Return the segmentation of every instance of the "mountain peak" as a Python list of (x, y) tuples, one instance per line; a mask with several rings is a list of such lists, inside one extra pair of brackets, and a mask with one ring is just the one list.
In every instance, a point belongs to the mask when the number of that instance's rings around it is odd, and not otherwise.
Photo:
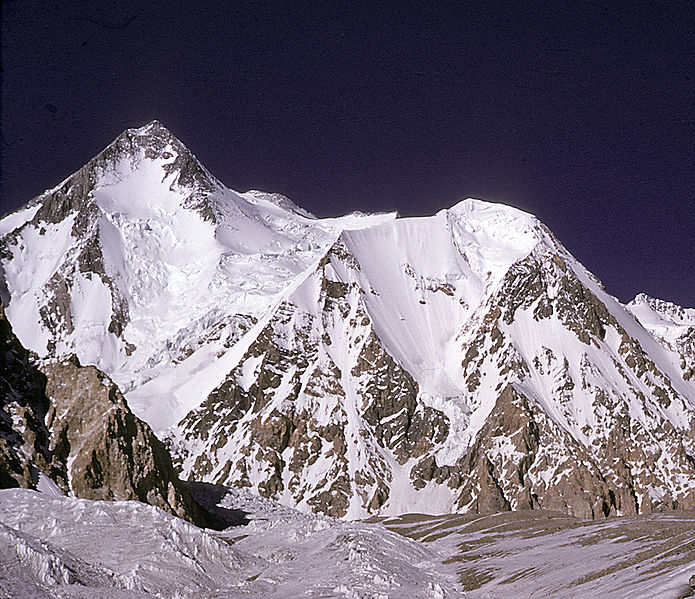
[(663, 314), (672, 314), (678, 312), (682, 312), (685, 308), (671, 302), (650, 296), (644, 293), (638, 293), (633, 300), (628, 303), (627, 305), (629, 309), (644, 307), (648, 308), (657, 313)]
[(163, 131), (171, 135), (168, 129), (157, 119), (154, 119), (145, 125), (138, 128), (130, 128), (129, 130), (137, 132), (139, 134), (145, 134), (151, 131)]
[(652, 297), (644, 293), (639, 293), (626, 307), (638, 318), (643, 325), (657, 322), (662, 323), (669, 323), (681, 326), (691, 326), (695, 325), (695, 309), (683, 307), (668, 301)]
[[(207, 197), (224, 187), (198, 160), (179, 139), (174, 136), (159, 120), (153, 120), (143, 126), (126, 129), (81, 168), (57, 185), (30, 201), (23, 213), (26, 219), (54, 223), (60, 222), (73, 213), (84, 213), (94, 203), (96, 189), (120, 185), (123, 189), (122, 198), (132, 207), (178, 188), (177, 194), (184, 197), (188, 207), (196, 209), (209, 219), (214, 220), (213, 210), (208, 204)], [(82, 221), (92, 218), (83, 214)]]
[(545, 242), (551, 247), (557, 248), (560, 244), (554, 240), (549, 232), (535, 216), (519, 209), (503, 204), (472, 198), (466, 198), (445, 211), (447, 218), (459, 232), (459, 242), (464, 245), (471, 245), (475, 252), (485, 254), (485, 267), (503, 274), (513, 262), (529, 254), (538, 243)]
[(474, 214), (483, 215), (487, 218), (496, 216), (508, 219), (519, 219), (523, 221), (538, 222), (538, 219), (533, 215), (518, 208), (498, 202), (469, 197), (460, 201), (447, 210), (450, 212), (470, 215)]
[(155, 119), (140, 127), (126, 129), (108, 146), (90, 161), (87, 166), (95, 164), (103, 166), (114, 163), (124, 158), (129, 159), (131, 163), (137, 164), (144, 159), (158, 161), (166, 176), (176, 175), (176, 183), (182, 187), (194, 187), (202, 190), (211, 191), (220, 186), (219, 181), (204, 167), (187, 147), (166, 127), (159, 120)]
[(421, 511), (494, 511), (543, 507), (583, 517), (695, 507), (692, 425), (695, 420), (695, 312), (663, 305), (658, 313), (643, 302), (633, 318), (534, 216), (516, 208), (470, 198), (434, 216), (396, 219), (394, 215), (359, 215), (313, 220), (283, 196), (253, 192), (238, 193), (221, 185), (159, 121), (126, 131), (72, 177), (38, 199), (37, 204), (0, 223), (0, 271), (8, 318), (20, 342), (46, 361), (76, 354), (82, 363), (96, 366), (122, 388), (130, 408), (170, 441), (185, 477), (252, 488), (261, 494), (325, 514), (351, 518)]
[(155, 119), (140, 127), (134, 128), (129, 128), (123, 131), (116, 139), (116, 141), (122, 138), (135, 139), (149, 143), (159, 143), (163, 142), (178, 146), (185, 148), (181, 141), (172, 134), (160, 121)]
[(139, 157), (144, 149), (144, 156), (151, 159), (162, 158), (166, 159), (176, 156), (192, 156), (187, 147), (158, 120), (153, 120), (143, 126), (136, 128), (129, 128), (125, 130), (93, 160), (97, 160), (104, 155), (108, 156), (114, 152), (118, 155), (129, 155), (135, 158)]

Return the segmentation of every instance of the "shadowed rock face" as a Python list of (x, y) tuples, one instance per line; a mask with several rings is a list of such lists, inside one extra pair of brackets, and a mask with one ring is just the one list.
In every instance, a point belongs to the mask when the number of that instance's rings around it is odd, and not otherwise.
[(29, 352), (22, 346), (14, 335), (10, 325), (5, 316), (4, 308), (0, 302), (0, 488), (21, 487), (33, 488), (38, 480), (37, 468), (47, 473), (51, 472), (49, 445), (49, 435), (43, 419), (48, 409), (48, 402), (44, 393), (46, 382), (45, 376), (31, 362)]
[(195, 502), (176, 474), (167, 451), (148, 426), (132, 414), (116, 385), (105, 375), (93, 366), (81, 367), (76, 359), (45, 365), (40, 369), (32, 363), (31, 357), (14, 336), (0, 305), (0, 487), (36, 488), (40, 471), (53, 480), (59, 488), (80, 498), (111, 500), (139, 500), (200, 525), (206, 524), (207, 515)]

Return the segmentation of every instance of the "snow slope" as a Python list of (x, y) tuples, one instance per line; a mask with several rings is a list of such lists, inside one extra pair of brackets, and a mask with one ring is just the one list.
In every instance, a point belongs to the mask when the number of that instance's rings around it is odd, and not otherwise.
[(529, 254), (535, 245), (547, 240), (540, 225), (532, 216), (506, 206), (468, 199), (448, 210), (444, 210), (432, 217), (400, 219), (373, 228), (348, 231), (343, 237), (348, 248), (361, 266), (359, 279), (362, 287), (375, 291), (366, 298), (368, 312), (375, 323), (376, 333), (392, 354), (419, 382), (423, 392), (441, 395), (457, 391), (449, 379), (450, 366), (447, 362), (447, 353), (462, 324), (469, 320), (491, 289), (495, 288), (513, 263)]
[[(21, 343), (42, 356), (78, 355), (82, 363), (93, 364), (108, 373), (126, 393), (156, 378), (150, 387), (129, 396), (133, 409), (160, 432), (175, 423), (206, 395), (190, 398), (190, 387), (214, 388), (214, 371), (224, 370), (226, 364), (207, 368), (245, 332), (247, 322), (262, 319), (305, 277), (345, 228), (365, 227), (391, 219), (396, 215), (356, 215), (319, 221), (275, 195), (252, 191), (241, 195), (226, 188), (211, 176), (169, 132), (155, 122), (140, 129), (127, 131), (73, 177), (34, 200), (32, 208), (7, 216), (0, 225), (7, 233), (9, 259), (3, 261), (10, 300), (6, 312)], [(149, 407), (141, 395), (150, 396), (160, 390), (164, 402)], [(49, 197), (64, 211), (56, 216), (36, 207), (50, 204)], [(91, 264), (74, 265), (87, 254)], [(187, 171), (182, 174), (181, 162), (187, 162)], [(63, 306), (53, 309), (50, 299)], [(186, 357), (191, 360), (177, 368)]]
[(659, 339), (672, 343), (685, 334), (690, 328), (695, 327), (695, 309), (684, 308), (667, 301), (652, 298), (640, 293), (634, 300), (627, 304), (627, 308), (639, 321), (642, 325)]
[(648, 597), (656, 599), (675, 599), (690, 590), (688, 581), (695, 567), (693, 514), (677, 512), (632, 518), (614, 518), (598, 522), (585, 521), (550, 512), (523, 512), (488, 515), (427, 516), (411, 513), (379, 523), (349, 522), (298, 512), (239, 489), (209, 489), (219, 508), (244, 511), (249, 523), (219, 532), (201, 529), (138, 502), (96, 502), (21, 490), (0, 490), (0, 596), (16, 599), (70, 597), (115, 599), (160, 597), (277, 598), (317, 597), (355, 599), (537, 597), (557, 599), (575, 597)]

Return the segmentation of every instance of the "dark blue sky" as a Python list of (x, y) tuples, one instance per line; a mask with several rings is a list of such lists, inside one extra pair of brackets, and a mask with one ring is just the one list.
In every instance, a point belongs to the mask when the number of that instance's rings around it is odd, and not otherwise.
[(34, 2), (4, 0), (2, 10), (2, 141), (1, 212), (12, 210), (73, 172), (126, 128), (158, 118), (193, 151), (210, 170), (233, 189), (257, 188), (281, 192), (320, 217), (358, 210), (397, 210), (403, 215), (431, 214), (468, 196), (508, 203), (535, 213), (585, 265), (603, 281), (609, 291), (626, 301), (639, 291), (695, 307), (695, 43), (695, 19), (685, 3), (576, 3), (582, 6), (557, 8), (557, 3), (384, 3), (379, 7), (357, 3), (181, 2)]

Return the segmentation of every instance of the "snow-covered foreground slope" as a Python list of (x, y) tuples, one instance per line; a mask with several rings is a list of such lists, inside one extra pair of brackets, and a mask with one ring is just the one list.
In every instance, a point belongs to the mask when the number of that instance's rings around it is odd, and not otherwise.
[(265, 496), (302, 509), (347, 518), (418, 511), (433, 513), (543, 508), (589, 517), (695, 507), (695, 335), (690, 311), (625, 307), (612, 297), (535, 217), (510, 207), (469, 199), (431, 217), (398, 219), (393, 215), (354, 215), (317, 220), (285, 198), (260, 192), (237, 193), (220, 184), (159, 122), (124, 133), (80, 171), (0, 222), (0, 287), (10, 321), (22, 343), (47, 361), (75, 353), (83, 364), (96, 364), (122, 388), (131, 409), (167, 441), (185, 478), (256, 489)]
[(441, 599), (459, 596), (452, 569), (443, 565), (437, 552), (375, 524), (347, 523), (324, 517), (302, 514), (238, 491), (222, 499), (221, 503), (248, 512), (249, 524), (220, 533), (208, 532), (139, 502), (100, 502), (52, 496), (28, 490), (0, 490), (0, 597), (18, 599), (61, 598), (67, 597), (116, 599), (157, 598), (278, 598), (321, 597), (359, 599)]
[(690, 591), (689, 579), (695, 574), (695, 513), (683, 512), (588, 522), (566, 517), (559, 513), (526, 511), (485, 516), (435, 516), (409, 515), (385, 521), (385, 526), (410, 538), (416, 539), (448, 556), (447, 562), (455, 566), (467, 599), (516, 598), (571, 599), (579, 597), (622, 599), (627, 597), (657, 599), (678, 599)]
[(212, 487), (208, 490), (219, 507), (245, 512), (249, 523), (217, 532), (201, 529), (138, 502), (100, 502), (52, 496), (27, 490), (0, 490), (0, 597), (16, 599), (74, 598), (259, 598), (434, 599), (511, 597), (556, 599), (582, 597), (677, 599), (689, 590), (688, 580), (695, 571), (695, 516), (683, 512), (585, 522), (556, 513), (530, 511), (482, 516), (440, 516), (406, 515), (379, 523), (348, 522), (298, 512), (241, 490)]

